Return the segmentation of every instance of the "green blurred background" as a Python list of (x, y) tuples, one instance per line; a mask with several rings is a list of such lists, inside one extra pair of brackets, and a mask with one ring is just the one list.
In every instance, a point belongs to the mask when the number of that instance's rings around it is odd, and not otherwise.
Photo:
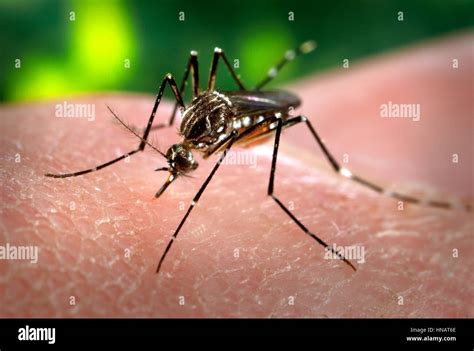
[[(165, 73), (170, 72), (181, 79), (191, 48), (198, 51), (202, 85), (208, 74), (213, 48), (220, 45), (231, 60), (238, 59), (240, 66), (237, 70), (248, 87), (255, 84), (282, 55), (284, 51), (308, 39), (315, 39), (319, 45), (317, 53), (301, 58), (285, 68), (273, 86), (302, 77), (306, 74), (342, 65), (342, 59), (357, 60), (367, 56), (468, 27), (473, 26), (474, 0), (363, 1), (243, 1), (231, 0), (198, 4), (195, 0), (169, 1), (84, 0), (56, 1), (15, 0), (0, 0), (1, 45), (0, 68), (0, 101), (32, 100), (107, 90), (137, 91), (155, 93)], [(229, 75), (221, 67), (217, 87), (227, 89), (234, 87)], [(404, 21), (398, 21), (399, 11), (403, 11)], [(289, 20), (289, 12), (294, 12), (294, 21)]]

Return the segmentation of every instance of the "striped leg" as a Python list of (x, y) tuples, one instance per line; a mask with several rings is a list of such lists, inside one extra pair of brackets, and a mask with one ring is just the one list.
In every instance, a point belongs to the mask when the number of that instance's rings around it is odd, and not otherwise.
[(231, 74), (232, 77), (238, 86), (240, 90), (246, 90), (238, 76), (236, 74), (233, 68), (227, 58), (224, 52), (220, 48), (216, 47), (214, 50), (214, 54), (208, 83), (208, 91), (214, 91), (215, 87), (215, 83), (217, 74), (217, 70), (219, 59), (222, 57), (226, 66)]
[[(197, 51), (191, 50), (186, 70), (179, 89), (179, 92), (182, 98), (184, 97), (185, 89), (190, 72), (192, 72), (192, 83), (193, 99), (199, 95), (199, 81), (198, 58)], [(168, 122), (159, 124), (152, 127), (151, 130), (161, 129), (162, 128), (172, 126), (178, 109), (180, 106), (179, 102), (177, 101), (174, 106), (173, 111)]]
[(182, 219), (179, 225), (171, 238), (166, 248), (159, 261), (156, 271), (157, 274), (160, 271), (162, 264), (173, 243), (191, 212), (194, 207), (198, 202), (201, 196), (205, 190), (214, 175), (226, 156), (227, 153), (234, 143), (237, 132), (235, 130), (229, 137), (229, 142), (226, 147), (218, 161), (204, 183), (194, 197), (186, 213)]
[[(313, 127), (309, 120), (304, 116), (298, 116), (284, 121), (283, 128), (290, 127), (299, 123), (304, 122), (322, 150), (326, 158), (335, 172), (341, 174), (341, 175), (375, 191), (392, 197), (399, 200), (410, 203), (424, 203), (429, 206), (441, 208), (453, 208), (454, 206), (448, 202), (438, 201), (430, 201), (424, 202), (417, 198), (410, 196), (401, 194), (397, 192), (393, 192), (387, 193), (384, 188), (360, 177), (354, 174), (349, 170), (341, 166), (336, 160), (327, 148), (322, 140)], [(470, 211), (470, 206), (466, 205), (464, 210)]]
[(312, 41), (308, 41), (303, 43), (297, 48), (292, 50), (288, 50), (285, 54), (283, 58), (273, 67), (269, 70), (266, 77), (258, 84), (256, 86), (253, 90), (259, 90), (262, 88), (277, 76), (278, 72), (288, 63), (293, 60), (299, 55), (306, 54), (312, 51), (316, 48), (316, 42)]
[(58, 178), (62, 178), (78, 176), (100, 170), (140, 151), (143, 151), (145, 147), (148, 143), (147, 141), (156, 112), (159, 105), (165, 88), (167, 83), (169, 84), (175, 96), (177, 103), (184, 108), (184, 104), (183, 102), (175, 81), (171, 74), (167, 74), (164, 78), (162, 82), (158, 93), (156, 98), (155, 103), (146, 128), (144, 132), (143, 137), (140, 137), (141, 141), (137, 149), (135, 149), (112, 160), (98, 166), (88, 169), (72, 173), (55, 174), (49, 173), (44, 175), (48, 177)]
[(275, 138), (274, 147), (271, 170), (270, 174), (268, 190), (268, 194), (291, 219), (302, 229), (304, 233), (308, 235), (327, 250), (329, 250), (338, 257), (355, 271), (357, 270), (352, 263), (348, 260), (341, 254), (333, 249), (333, 248), (303, 225), (293, 214), (290, 210), (283, 205), (283, 204), (274, 193), (274, 182), (279, 145), (283, 122), (280, 118), (277, 123)]

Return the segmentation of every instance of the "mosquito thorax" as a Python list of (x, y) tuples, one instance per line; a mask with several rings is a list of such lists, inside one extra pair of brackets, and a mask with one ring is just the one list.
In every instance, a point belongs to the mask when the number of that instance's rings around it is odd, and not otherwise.
[(183, 113), (182, 122), (180, 128), (180, 133), (189, 145), (190, 143), (194, 149), (202, 149), (214, 144), (230, 133), (232, 129), (232, 118), (234, 114), (232, 110), (232, 103), (225, 95), (216, 91), (211, 92), (206, 91), (193, 100), (191, 104)]
[(166, 154), (170, 168), (178, 173), (187, 173), (194, 170), (198, 167), (198, 163), (195, 160), (192, 151), (186, 146), (182, 144), (173, 144), (168, 150)]

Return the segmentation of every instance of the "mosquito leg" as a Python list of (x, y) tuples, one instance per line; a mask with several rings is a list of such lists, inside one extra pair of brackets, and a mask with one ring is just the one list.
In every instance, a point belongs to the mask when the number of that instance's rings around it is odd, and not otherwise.
[(169, 84), (174, 94), (178, 104), (184, 108), (184, 104), (183, 102), (175, 81), (171, 74), (167, 74), (164, 78), (161, 84), (160, 89), (157, 95), (154, 106), (147, 125), (140, 143), (137, 149), (133, 150), (114, 159), (98, 166), (88, 169), (72, 173), (56, 174), (48, 173), (44, 176), (56, 178), (61, 178), (72, 177), (81, 175), (97, 171), (111, 165), (132, 155), (140, 151), (143, 151), (147, 143), (148, 136), (158, 107), (162, 97), (165, 88), (167, 83)]
[[(233, 142), (238, 142), (254, 132), (256, 130), (260, 128), (268, 128), (268, 133), (276, 131), (273, 159), (272, 160), (272, 166), (269, 184), (268, 193), (277, 203), (294, 221), (304, 232), (315, 240), (321, 245), (330, 250), (353, 269), (355, 270), (355, 267), (343, 256), (339, 253), (335, 251), (331, 247), (318, 237), (307, 229), (279, 200), (273, 193), (273, 188), (276, 165), (277, 156), (279, 143), (283, 122), (280, 117), (272, 116), (250, 127), (241, 133)], [(213, 150), (216, 151), (220, 149), (218, 148)], [(207, 157), (211, 155), (209, 154), (204, 156)], [(225, 149), (228, 150), (229, 146)]]
[[(147, 140), (149, 133), (150, 132), (157, 109), (161, 101), (162, 96), (167, 83), (169, 83), (175, 97), (178, 107), (185, 108), (185, 107), (180, 91), (179, 91), (175, 80), (171, 74), (167, 74), (163, 80), (156, 98), (154, 106), (142, 139)], [(141, 147), (142, 151), (146, 144), (143, 140), (140, 145), (140, 149)]]
[(89, 173), (97, 171), (108, 166), (128, 157), (142, 150), (136, 149), (128, 153), (122, 155), (110, 161), (100, 165), (93, 168), (88, 169), (72, 173), (54, 174), (49, 173), (45, 174), (45, 176), (55, 178), (62, 178), (78, 176)]
[(187, 211), (173, 235), (159, 261), (156, 272), (157, 273), (159, 272), (165, 258), (181, 229), (191, 212), (194, 207), (198, 202), (201, 196), (224, 159), (227, 153), (232, 146), (235, 140), (236, 132), (234, 131), (228, 138), (229, 142), (211, 172), (194, 197)]
[[(321, 138), (317, 133), (308, 119), (304, 116), (298, 116), (293, 118), (289, 119), (284, 122), (283, 127), (290, 127), (296, 124), (303, 122), (305, 123), (318, 144), (322, 150), (326, 158), (331, 165), (334, 171), (339, 174), (379, 193), (385, 194), (399, 200), (410, 203), (424, 203), (419, 199), (411, 196), (405, 195), (395, 192), (386, 193), (385, 189), (383, 187), (369, 181), (354, 174), (349, 170), (341, 166), (327, 148)], [(432, 207), (445, 208), (453, 208), (454, 206), (448, 202), (438, 201), (429, 201), (425, 204)], [(470, 206), (466, 204), (465, 210), (470, 211)]]
[(313, 233), (296, 218), (282, 203), (274, 193), (274, 182), (279, 145), (283, 122), (280, 118), (277, 123), (275, 138), (274, 147), (271, 170), (270, 174), (268, 190), (268, 194), (293, 221), (308, 235), (325, 248), (335, 254), (343, 261), (347, 264), (355, 271), (356, 269), (353, 264), (349, 261), (342, 255)]
[[(199, 95), (199, 78), (198, 61), (198, 57), (197, 52), (193, 50), (190, 52), (190, 56), (188, 62), (179, 90), (181, 97), (185, 97), (184, 96), (185, 89), (190, 72), (192, 72), (192, 83), (193, 99)], [(159, 124), (152, 127), (151, 130), (162, 129), (160, 128), (168, 127), (173, 125), (176, 114), (180, 103), (176, 102), (172, 113), (168, 122)]]
[(236, 74), (233, 68), (227, 58), (224, 52), (220, 48), (216, 47), (214, 50), (214, 54), (212, 62), (210, 74), (208, 84), (208, 91), (214, 91), (217, 71), (218, 64), (219, 58), (223, 57), (222, 58), (236, 84), (238, 85), (240, 90), (246, 90), (238, 76)]
[(288, 50), (285, 54), (283, 58), (273, 67), (268, 71), (267, 75), (261, 82), (257, 84), (254, 90), (259, 90), (267, 84), (276, 77), (280, 70), (288, 63), (295, 59), (297, 56), (308, 53), (312, 51), (316, 48), (316, 43), (313, 41), (307, 41), (302, 44), (297, 48), (292, 50)]

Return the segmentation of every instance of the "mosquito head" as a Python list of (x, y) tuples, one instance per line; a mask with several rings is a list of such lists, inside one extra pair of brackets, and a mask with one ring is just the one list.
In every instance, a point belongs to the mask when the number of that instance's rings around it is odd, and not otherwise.
[(198, 163), (195, 160), (193, 154), (190, 149), (183, 144), (173, 144), (168, 150), (166, 154), (170, 168), (170, 172), (175, 172), (179, 174), (185, 174), (194, 170), (198, 167)]
[(190, 172), (194, 170), (198, 167), (198, 163), (196, 162), (192, 153), (189, 148), (182, 144), (174, 144), (167, 150), (166, 157), (169, 165), (170, 166), (156, 169), (156, 171), (169, 171), (169, 175), (166, 181), (156, 194), (155, 197), (159, 197), (176, 178), (181, 175), (185, 175)]

